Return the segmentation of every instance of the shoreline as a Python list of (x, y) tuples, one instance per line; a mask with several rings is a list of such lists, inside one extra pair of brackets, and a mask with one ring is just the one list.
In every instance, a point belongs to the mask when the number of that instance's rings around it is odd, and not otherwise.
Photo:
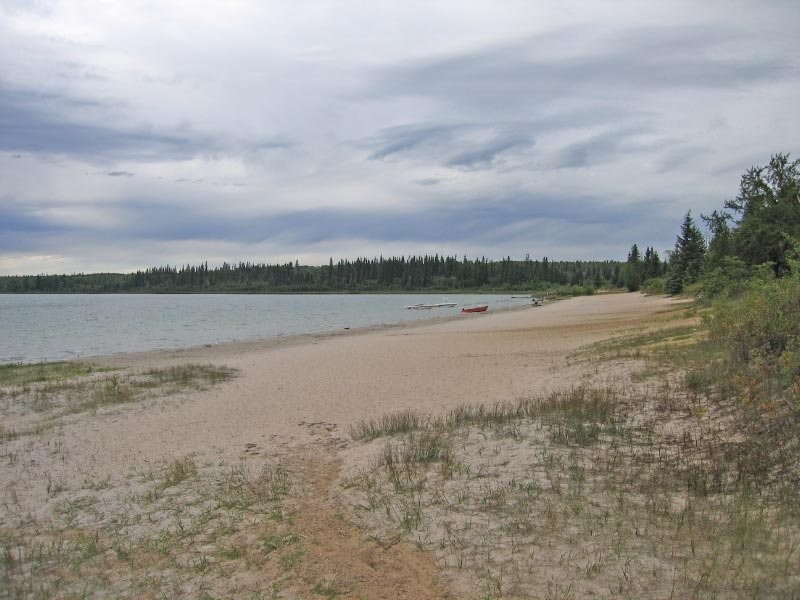
[[(103, 367), (133, 371), (201, 363), (236, 369), (237, 377), (211, 389), (184, 394), (179, 400), (154, 400), (152, 410), (136, 405), (66, 418), (60, 426), (72, 455), (106, 474), (129, 462), (197, 452), (240, 451), (245, 443), (265, 444), (265, 452), (290, 452), (291, 447), (315, 442), (317, 436), (305, 425), (310, 422), (326, 422), (344, 434), (357, 420), (400, 410), (447, 410), (464, 403), (492, 403), (546, 390), (574, 386), (593, 369), (570, 361), (570, 355), (580, 348), (636, 328), (652, 325), (658, 315), (679, 304), (671, 299), (632, 294), (572, 298), (531, 310), (506, 310), (472, 315), (320, 334), (202, 346), (185, 349), (122, 353), (97, 357), (84, 361)], [(615, 377), (614, 366), (609, 365), (603, 375)]]
[[(11, 305), (12, 323), (22, 323), (21, 328), (9, 324), (7, 343), (2, 344), (0, 364), (4, 365), (91, 361), (113, 356), (156, 352), (165, 354), (205, 347), (238, 344), (273, 345), (346, 333), (394, 328), (416, 323), (431, 323), (465, 317), (458, 309), (449, 307), (420, 311), (407, 311), (403, 305), (416, 303), (420, 299), (434, 299), (432, 295), (404, 295), (405, 301), (398, 307), (392, 295), (381, 294), (377, 301), (357, 300), (358, 295), (350, 295), (353, 301), (313, 301), (309, 304), (298, 299), (298, 308), (291, 308), (294, 303), (275, 300), (248, 302), (248, 296), (238, 295), (231, 308), (226, 301), (213, 302), (214, 295), (206, 295), (209, 301), (179, 303), (174, 306), (161, 303), (123, 304), (124, 308), (116, 309), (106, 301), (100, 305), (64, 302), (65, 317), (78, 323), (88, 317), (86, 327), (66, 325), (50, 316), (58, 313), (58, 307), (40, 315), (42, 308), (36, 305), (27, 313), (24, 306)], [(457, 303), (467, 306), (482, 302), (490, 303), (489, 313), (529, 308), (531, 303), (512, 300), (505, 296), (466, 296), (452, 297)], [(266, 318), (258, 319), (264, 310), (269, 311)], [(32, 336), (29, 342), (24, 341), (27, 335)], [(214, 311), (225, 311), (224, 316)]]
[[(67, 359), (63, 362), (86, 362), (106, 366), (119, 365), (127, 361), (136, 363), (147, 362), (161, 358), (165, 360), (183, 358), (189, 355), (206, 356), (216, 349), (223, 354), (238, 353), (249, 350), (258, 351), (284, 347), (301, 346), (339, 337), (366, 335), (372, 333), (417, 328), (466, 319), (479, 319), (503, 313), (525, 311), (534, 307), (527, 304), (492, 309), (484, 313), (466, 314), (459, 312), (447, 315), (435, 316), (409, 321), (400, 321), (381, 323), (358, 327), (346, 327), (309, 333), (235, 340), (181, 347), (135, 351), (125, 351)], [(566, 298), (552, 302), (562, 302), (570, 299)], [(42, 361), (46, 362), (61, 362), (63, 361)]]

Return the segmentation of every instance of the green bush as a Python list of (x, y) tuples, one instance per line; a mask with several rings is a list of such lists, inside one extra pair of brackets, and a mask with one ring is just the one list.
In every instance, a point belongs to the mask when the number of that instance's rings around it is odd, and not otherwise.
[(651, 278), (646, 280), (641, 287), (641, 291), (646, 294), (651, 295), (663, 295), (665, 292), (664, 279), (659, 277), (660, 278)]
[(745, 264), (739, 259), (735, 257), (726, 257), (721, 260), (719, 265), (712, 270), (707, 272), (704, 277), (702, 283), (702, 293), (705, 298), (714, 298), (723, 297), (730, 298), (738, 296), (746, 290), (746, 282), (747, 272)]
[(739, 299), (719, 301), (712, 316), (707, 319), (712, 340), (723, 343), (728, 350), (727, 372), (731, 383), (741, 397), (764, 404), (775, 402), (786, 402), (797, 413), (800, 409), (800, 284), (800, 269), (796, 269), (793, 275), (779, 279), (772, 277), (769, 270), (759, 270), (747, 285), (745, 293)]

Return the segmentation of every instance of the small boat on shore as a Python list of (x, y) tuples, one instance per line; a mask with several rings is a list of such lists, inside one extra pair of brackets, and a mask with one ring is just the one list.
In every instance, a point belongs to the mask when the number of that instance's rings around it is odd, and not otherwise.
[(458, 303), (446, 301), (444, 302), (427, 304), (421, 303), (406, 306), (403, 308), (412, 310), (427, 309), (440, 308), (455, 307)]
[(480, 305), (472, 307), (463, 307), (461, 311), (463, 313), (473, 313), (486, 312), (488, 309), (488, 305)]

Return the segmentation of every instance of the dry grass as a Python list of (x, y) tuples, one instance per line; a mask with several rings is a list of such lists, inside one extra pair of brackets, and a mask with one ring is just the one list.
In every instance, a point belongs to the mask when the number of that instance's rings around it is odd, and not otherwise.
[[(301, 546), (283, 512), (284, 499), (290, 488), (286, 469), (279, 463), (234, 466), (198, 465), (193, 457), (179, 457), (135, 478), (129, 487), (68, 489), (52, 490), (51, 497), (55, 507), (53, 516), (46, 520), (20, 518), (17, 526), (0, 528), (0, 587), (3, 598), (118, 598), (211, 597), (244, 598), (272, 597), (274, 586), (288, 569), (286, 557)], [(274, 579), (253, 575), (265, 571), (274, 573)], [(256, 583), (248, 583), (248, 573)]]
[[(362, 525), (387, 540), (399, 534), (434, 553), (454, 587), (480, 598), (685, 597), (720, 598), (783, 598), (800, 596), (800, 489), (785, 474), (779, 448), (765, 446), (750, 435), (735, 401), (707, 394), (709, 383), (680, 369), (703, 356), (707, 364), (719, 357), (719, 348), (706, 342), (694, 324), (605, 344), (597, 350), (608, 358), (641, 360), (644, 348), (652, 360), (634, 380), (608, 388), (579, 387), (569, 391), (488, 406), (463, 406), (444, 416), (403, 415), (403, 421), (418, 424), (405, 434), (372, 426), (373, 437), (388, 436), (372, 467), (346, 479), (344, 487)], [(671, 353), (680, 354), (681, 360), (667, 361)]]
[(37, 365), (10, 365), (3, 373), (4, 383), (0, 390), (0, 413), (6, 417), (6, 422), (0, 430), (0, 441), (36, 434), (56, 426), (67, 416), (104, 410), (131, 403), (197, 390), (203, 390), (232, 378), (236, 374), (232, 369), (210, 365), (192, 364), (133, 372), (111, 372), (80, 363), (44, 363)]

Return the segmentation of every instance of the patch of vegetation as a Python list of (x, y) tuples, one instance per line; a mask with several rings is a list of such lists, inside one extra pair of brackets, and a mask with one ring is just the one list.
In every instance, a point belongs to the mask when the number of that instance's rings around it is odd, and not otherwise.
[[(40, 424), (46, 421), (49, 427), (56, 425), (61, 417), (71, 414), (96, 411), (100, 409), (194, 390), (202, 390), (232, 378), (236, 372), (232, 369), (213, 365), (191, 364), (134, 372), (116, 372), (109, 374), (106, 370), (74, 363), (51, 363), (60, 366), (51, 368), (49, 362), (43, 365), (27, 366), (20, 370), (17, 366), (7, 369), (8, 379), (26, 382), (7, 386), (0, 389), (0, 411), (22, 417), (34, 414), (46, 414)], [(34, 424), (26, 432), (16, 431), (15, 435), (40, 431), (40, 427)]]
[[(8, 506), (7, 519), (15, 519), (15, 526), (0, 525), (0, 598), (55, 598), (100, 597), (131, 598), (196, 597), (249, 598), (275, 596), (283, 578), (287, 580), (304, 555), (299, 536), (290, 530), (288, 521), (276, 522), (275, 514), (283, 512), (290, 485), (285, 466), (265, 463), (250, 468), (201, 465), (195, 457), (184, 457), (156, 465), (143, 479), (149, 491), (126, 496), (120, 488), (113, 495), (122, 502), (101, 502), (98, 490), (61, 490), (51, 519), (35, 518), (19, 506)], [(231, 574), (243, 576), (244, 583)]]
[(33, 364), (0, 364), (0, 387), (12, 386), (21, 387), (36, 383), (67, 380), (92, 374), (106, 372), (113, 369), (95, 366), (90, 363), (78, 362), (44, 362)]
[(369, 441), (387, 435), (412, 431), (420, 426), (420, 416), (417, 412), (410, 410), (405, 410), (374, 418), (363, 420), (357, 423), (350, 429), (350, 433), (353, 439), (360, 441)]
[(188, 479), (197, 475), (197, 467), (191, 455), (182, 458), (173, 460), (165, 469), (162, 484), (163, 488), (171, 487), (179, 484)]

